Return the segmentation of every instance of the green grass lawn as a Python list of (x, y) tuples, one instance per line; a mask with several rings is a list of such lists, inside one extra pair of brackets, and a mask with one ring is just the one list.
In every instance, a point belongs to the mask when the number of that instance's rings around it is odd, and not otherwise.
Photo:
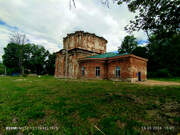
[[(154, 134), (161, 135), (176, 135), (180, 130), (180, 86), (147, 86), (122, 82), (115, 82), (102, 80), (96, 81), (92, 80), (88, 81), (78, 80), (70, 80), (58, 79), (48, 76), (44, 76), (42, 77), (0, 77), (0, 134), (10, 135), (19, 134), (50, 135), (48, 134), (77, 135), (150, 135)], [(6, 130), (6, 127), (25, 127), (26, 125), (30, 129), (12, 130)], [(29, 127), (49, 127), (49, 130), (33, 129)], [(145, 127), (148, 128), (162, 128), (161, 130), (145, 129)], [(52, 127), (59, 128), (51, 130)]]
[(176, 82), (180, 82), (180, 77), (174, 77), (172, 78), (150, 78), (150, 80), (164, 81)]

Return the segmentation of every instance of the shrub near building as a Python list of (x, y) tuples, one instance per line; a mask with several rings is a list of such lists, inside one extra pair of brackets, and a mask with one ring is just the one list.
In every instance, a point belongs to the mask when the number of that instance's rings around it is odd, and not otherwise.
[(5, 68), (3, 64), (1, 62), (0, 65), (0, 75), (4, 74), (4, 68)]

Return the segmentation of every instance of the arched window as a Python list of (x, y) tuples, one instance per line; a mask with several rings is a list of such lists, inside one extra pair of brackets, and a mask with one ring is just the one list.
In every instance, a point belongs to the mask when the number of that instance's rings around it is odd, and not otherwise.
[(82, 66), (81, 71), (82, 76), (85, 76), (85, 67), (83, 67)]
[(120, 76), (120, 67), (118, 65), (116, 68), (116, 77), (119, 78)]

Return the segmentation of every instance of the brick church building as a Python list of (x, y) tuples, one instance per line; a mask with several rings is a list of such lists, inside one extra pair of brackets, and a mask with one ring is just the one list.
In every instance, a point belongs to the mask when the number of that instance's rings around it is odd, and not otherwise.
[(106, 52), (106, 48), (107, 40), (102, 37), (97, 36), (94, 34), (89, 33), (81, 31), (76, 31), (75, 33), (69, 34), (63, 39), (63, 49), (62, 49), (56, 53), (56, 60), (55, 77), (62, 78), (71, 78), (78, 79), (76, 78), (97, 79), (105, 79), (125, 81), (133, 82), (138, 81), (143, 81), (147, 79), (147, 59), (142, 58), (134, 55), (132, 54), (119, 54), (110, 52)]

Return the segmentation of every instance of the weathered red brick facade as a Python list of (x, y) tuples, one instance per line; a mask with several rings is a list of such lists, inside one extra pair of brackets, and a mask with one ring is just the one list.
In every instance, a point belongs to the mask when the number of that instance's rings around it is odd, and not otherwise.
[(68, 36), (63, 39), (64, 48), (58, 52), (57, 51), (56, 58), (56, 62), (55, 77), (66, 78), (76, 78), (99, 79), (105, 79), (118, 80), (134, 82), (135, 81), (142, 81), (146, 80), (147, 70), (147, 59), (142, 58), (131, 54), (123, 54), (123, 55), (112, 53), (106, 53), (106, 45), (107, 41), (103, 37), (99, 37), (94, 34), (86, 33), (82, 31), (77, 31), (77, 32), (70, 34), (66, 35)]

